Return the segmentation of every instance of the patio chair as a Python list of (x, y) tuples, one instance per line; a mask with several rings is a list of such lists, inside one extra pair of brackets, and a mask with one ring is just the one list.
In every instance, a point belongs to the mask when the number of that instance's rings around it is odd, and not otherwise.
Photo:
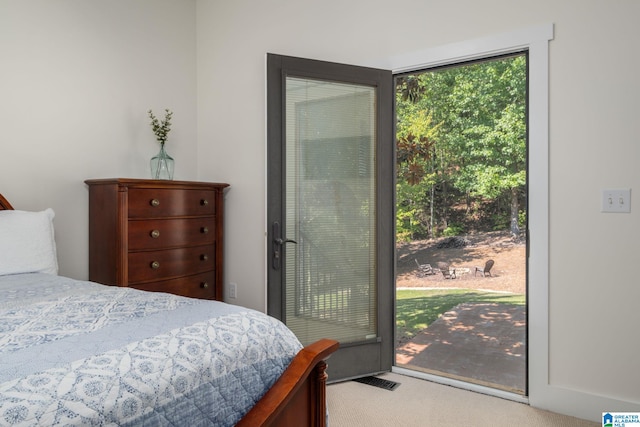
[(484, 278), (488, 273), (489, 276), (493, 276), (492, 275), (490, 271), (494, 264), (494, 260), (490, 259), (491, 260), (487, 260), (483, 268), (479, 267), (475, 267), (474, 277), (478, 273), (476, 272), (481, 272)]
[(423, 276), (434, 274), (432, 266), (429, 264), (420, 264), (417, 259), (415, 259), (418, 269), (417, 273), (418, 277), (425, 277)]
[(456, 277), (455, 268), (451, 268), (450, 264), (449, 264), (445, 262), (439, 262), (438, 261), (437, 266), (440, 271), (445, 279), (455, 279)]

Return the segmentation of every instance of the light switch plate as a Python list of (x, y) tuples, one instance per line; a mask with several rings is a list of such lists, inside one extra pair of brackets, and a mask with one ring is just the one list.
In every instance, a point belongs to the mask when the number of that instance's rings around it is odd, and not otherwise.
[(602, 191), (602, 212), (625, 213), (629, 213), (631, 210), (630, 199), (631, 193), (631, 189), (606, 189)]

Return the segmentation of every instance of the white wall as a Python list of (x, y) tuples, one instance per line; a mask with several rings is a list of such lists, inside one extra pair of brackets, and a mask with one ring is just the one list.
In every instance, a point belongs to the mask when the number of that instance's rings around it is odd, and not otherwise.
[(56, 236), (61, 274), (82, 279), (88, 276), (87, 206), (88, 194), (83, 180), (90, 178), (119, 177), (150, 178), (149, 159), (159, 151), (146, 113), (150, 108), (162, 115), (165, 107), (174, 110), (173, 128), (165, 149), (176, 159), (176, 179), (196, 179), (196, 56), (195, 1), (149, 0), (60, 0), (0, 0), (0, 191), (17, 209), (36, 210), (51, 207), (56, 211)]
[(640, 312), (635, 307), (640, 296), (637, 275), (638, 207), (629, 214), (601, 214), (600, 191), (608, 187), (640, 188), (637, 171), (638, 148), (635, 118), (640, 89), (636, 75), (639, 61), (636, 54), (640, 30), (636, 24), (640, 3), (633, 0), (552, 1), (471, 0), (397, 1), (368, 0), (308, 2), (289, 0), (220, 2), (203, 0), (197, 1), (199, 94), (198, 104), (199, 178), (226, 181), (232, 185), (227, 197), (226, 281), (238, 282), (238, 299), (230, 302), (265, 309), (265, 189), (265, 76), (264, 57), (266, 52), (356, 64), (384, 63), (385, 58), (551, 22), (556, 28), (549, 55), (549, 278), (548, 343), (548, 371), (543, 372), (544, 396), (532, 396), (532, 400), (547, 408), (598, 421), (602, 411), (640, 410), (640, 344), (636, 338)]
[(87, 278), (87, 193), (83, 180), (100, 177), (148, 177), (148, 159), (158, 150), (146, 118), (146, 110), (174, 109), (174, 126), (166, 149), (177, 159), (176, 178), (230, 182), (227, 195), (225, 280), (238, 282), (238, 298), (232, 302), (260, 309), (265, 308), (265, 52), (359, 64), (384, 63), (385, 58), (545, 23), (555, 23), (555, 37), (550, 44), (549, 249), (549, 346), (546, 396), (538, 401), (558, 411), (598, 420), (601, 410), (640, 410), (640, 348), (635, 327), (640, 324), (637, 245), (640, 229), (637, 202), (629, 214), (600, 214), (600, 190), (606, 187), (639, 188), (636, 115), (640, 89), (636, 79), (639, 2), (634, 0), (598, 1), (431, 0), (302, 2), (297, 0), (234, 1), (198, 0), (0, 0), (0, 191), (19, 209), (55, 208), (61, 274), (79, 278)]

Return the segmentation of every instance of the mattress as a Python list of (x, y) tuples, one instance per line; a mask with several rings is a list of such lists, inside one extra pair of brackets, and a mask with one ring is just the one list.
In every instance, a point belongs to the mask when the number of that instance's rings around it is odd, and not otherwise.
[(181, 426), (232, 426), (257, 402), (279, 377), (302, 346), (290, 330), (278, 320), (256, 311), (219, 302), (103, 285), (41, 273), (0, 276), (0, 426), (70, 425)]

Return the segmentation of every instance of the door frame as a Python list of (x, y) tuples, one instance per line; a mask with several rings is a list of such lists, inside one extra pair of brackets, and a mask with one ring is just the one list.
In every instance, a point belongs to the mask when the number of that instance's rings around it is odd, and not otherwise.
[(425, 374), (419, 374), (394, 366), (392, 371), (509, 399), (524, 402), (540, 408), (557, 408), (557, 396), (561, 391), (551, 385), (549, 379), (549, 282), (549, 178), (548, 174), (549, 156), (549, 43), (554, 37), (554, 24), (545, 24), (510, 32), (446, 45), (368, 62), (372, 66), (390, 67), (394, 75), (409, 72), (525, 50), (529, 53), (529, 71), (528, 130), (529, 134), (528, 181), (529, 198), (528, 205), (528, 293), (527, 297), (528, 307), (527, 329), (528, 343), (527, 353), (528, 371), (528, 396), (524, 397), (513, 393)]

